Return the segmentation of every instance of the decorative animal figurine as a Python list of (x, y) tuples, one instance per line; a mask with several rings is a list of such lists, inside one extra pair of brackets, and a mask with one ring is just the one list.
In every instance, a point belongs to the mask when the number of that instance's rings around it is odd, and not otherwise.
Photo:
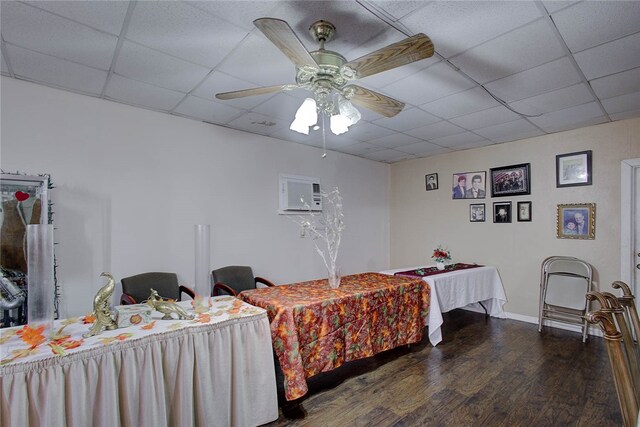
[(93, 313), (96, 319), (89, 331), (82, 336), (86, 338), (99, 334), (106, 329), (107, 330), (112, 330), (117, 328), (117, 324), (112, 316), (110, 308), (110, 303), (112, 295), (115, 289), (115, 281), (113, 277), (110, 273), (104, 272), (99, 277), (107, 277), (108, 281), (97, 293), (94, 298), (93, 307), (94, 308)]
[(187, 313), (184, 309), (174, 302), (170, 301), (164, 301), (158, 294), (154, 289), (151, 289), (151, 294), (147, 301), (147, 304), (154, 309), (165, 315), (161, 318), (164, 320), (169, 320), (173, 319), (172, 314), (175, 313), (178, 317), (178, 319), (192, 319), (195, 317)]

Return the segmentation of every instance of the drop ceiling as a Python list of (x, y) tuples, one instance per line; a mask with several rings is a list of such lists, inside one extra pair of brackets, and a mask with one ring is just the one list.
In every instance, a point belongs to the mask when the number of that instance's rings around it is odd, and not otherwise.
[(388, 163), (478, 147), (640, 116), (640, 1), (630, 1), (332, 1), (4, 1), (0, 2), (2, 75), (244, 131), (311, 146), (322, 146), (321, 131), (313, 131), (307, 136), (288, 130), (296, 111), (308, 93), (302, 89), (225, 101), (215, 99), (215, 93), (295, 82), (295, 65), (252, 24), (255, 18), (270, 17), (286, 20), (308, 50), (318, 49), (307, 28), (318, 19), (330, 21), (338, 28), (335, 37), (325, 46), (351, 60), (422, 31), (432, 39), (436, 52), (433, 57), (355, 81), (360, 85), (407, 103), (403, 111), (390, 119), (360, 107), (363, 119), (340, 137), (327, 132), (327, 149)]

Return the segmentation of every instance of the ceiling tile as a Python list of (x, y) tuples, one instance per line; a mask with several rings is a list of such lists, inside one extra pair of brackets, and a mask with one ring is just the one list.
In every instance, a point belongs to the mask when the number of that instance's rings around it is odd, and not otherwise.
[(35, 7), (40, 8), (92, 27), (96, 29), (118, 35), (120, 34), (127, 10), (130, 2), (126, 1), (58, 1), (26, 1), (26, 3)]
[(429, 140), (445, 136), (452, 135), (464, 132), (465, 130), (457, 126), (446, 121), (441, 121), (436, 123), (410, 130), (404, 133), (408, 134), (424, 140)]
[(414, 105), (418, 105), (444, 97), (470, 88), (476, 85), (471, 81), (457, 72), (447, 64), (440, 62), (408, 77), (385, 87), (385, 91), (395, 98)]
[(242, 80), (251, 82), (259, 86), (267, 86), (285, 84), (295, 84), (295, 65), (261, 33), (256, 31), (252, 33), (238, 45), (236, 49), (230, 54), (217, 69)]
[(271, 135), (283, 128), (288, 128), (289, 124), (288, 121), (283, 120), (253, 112), (241, 116), (226, 124), (235, 129), (243, 130), (249, 132), (264, 135)]
[(481, 83), (485, 83), (520, 72), (564, 56), (564, 51), (553, 32), (549, 30), (548, 23), (544, 20), (539, 20), (492, 40), (452, 58), (451, 62), (477, 81)]
[(376, 151), (379, 151), (385, 148), (383, 148), (369, 143), (363, 142), (358, 143), (349, 145), (341, 149), (341, 153), (342, 152), (359, 156)]
[[(132, 16), (126, 36), (131, 40), (165, 53), (205, 66), (214, 67), (245, 37), (246, 31), (217, 17), (212, 16), (183, 2), (173, 1), (137, 2)], [(167, 40), (169, 34), (171, 39)]]
[(533, 2), (453, 1), (435, 1), (401, 19), (401, 22), (414, 32), (424, 32), (433, 40), (436, 51), (448, 58), (456, 54), (482, 43), (539, 18), (541, 14)]
[(0, 3), (1, 11), (0, 18), (3, 40), (9, 43), (38, 52), (69, 60), (101, 69), (108, 70), (111, 64), (117, 41), (116, 37), (90, 28), (86, 26), (21, 3), (2, 1)]
[(1, 65), (1, 69), (2, 73), (4, 73), (9, 74), (9, 70), (4, 58), (4, 55), (2, 55), (1, 57), (0, 55)]
[(609, 119), (603, 115), (580, 121), (577, 121), (573, 123), (566, 122), (561, 123), (554, 126), (549, 126), (547, 132), (561, 132), (578, 128), (591, 126), (604, 123), (609, 122)]
[(524, 139), (531, 138), (545, 134), (545, 132), (536, 128), (535, 129), (527, 131), (520, 133), (508, 134), (504, 136), (499, 137), (491, 138), (492, 141), (496, 143), (501, 143), (514, 141)]
[(389, 148), (394, 148), (417, 143), (422, 141), (417, 138), (405, 134), (399, 133), (395, 134), (389, 135), (381, 138), (377, 138), (368, 140), (369, 143), (378, 146)]
[(414, 1), (391, 1), (387, 0), (381, 1), (372, 0), (368, 2), (373, 4), (380, 10), (384, 11), (388, 15), (398, 20), (407, 15), (423, 7), (428, 3), (422, 0)]
[(447, 119), (494, 107), (500, 104), (481, 88), (476, 87), (432, 102), (420, 105), (420, 108), (436, 116)]
[(640, 31), (636, 34), (589, 49), (574, 55), (576, 61), (582, 70), (587, 79), (590, 80), (607, 75), (631, 69), (640, 66)]
[(518, 139), (517, 136), (528, 132), (537, 131), (539, 130), (525, 119), (520, 119), (511, 122), (490, 126), (483, 128), (474, 130), (474, 133), (478, 134), (492, 140), (496, 140), (496, 138), (508, 137), (509, 138)]
[(467, 144), (483, 142), (488, 146), (491, 142), (483, 137), (471, 132), (464, 132), (457, 134), (453, 135), (439, 138), (431, 139), (430, 142), (439, 146), (451, 148)]
[(572, 86), (543, 94), (512, 103), (511, 107), (524, 114), (533, 115), (547, 113), (590, 102), (594, 101), (594, 98), (585, 84), (581, 83)]
[(602, 103), (608, 114), (612, 114), (621, 113), (629, 111), (634, 111), (640, 109), (640, 91), (636, 92), (627, 94), (612, 98), (602, 101)]
[(174, 112), (182, 115), (199, 119), (209, 122), (219, 124), (226, 124), (240, 114), (242, 111), (218, 102), (211, 101), (193, 96), (188, 96), (174, 111)]
[(495, 107), (450, 119), (449, 121), (461, 127), (471, 130), (496, 124), (503, 123), (519, 119), (521, 116), (513, 112), (503, 106), (497, 106)]
[(272, 12), (277, 6), (277, 1), (249, 1), (245, 0), (241, 1), (215, 0), (217, 1), (188, 1), (187, 3), (192, 6), (208, 12), (209, 14), (217, 16), (237, 26), (249, 31), (254, 29), (253, 20), (264, 17), (274, 16)]
[(269, 135), (270, 137), (277, 138), (284, 141), (289, 141), (294, 143), (298, 143), (308, 145), (313, 145), (309, 143), (316, 137), (311, 131), (310, 135), (306, 135), (290, 130), (288, 126), (282, 127), (273, 133)]
[(640, 109), (636, 110), (628, 111), (627, 112), (611, 114), (610, 117), (613, 120), (622, 120), (632, 118), (640, 117)]
[(433, 155), (451, 151), (450, 149), (439, 146), (426, 141), (398, 148), (398, 150), (411, 154), (418, 155), (424, 155), (426, 154)]
[(123, 76), (153, 84), (161, 87), (186, 93), (195, 87), (208, 74), (209, 70), (205, 68), (130, 42), (124, 42), (114, 70)]
[(395, 133), (391, 130), (371, 123), (362, 123), (362, 121), (350, 127), (348, 133), (349, 137), (362, 141), (368, 141), (368, 140), (386, 136)]
[(495, 95), (507, 102), (513, 101), (529, 97), (553, 90), (579, 83), (582, 79), (571, 62), (566, 56), (550, 62), (527, 70), (489, 83), (485, 87)]
[(482, 140), (474, 141), (476, 142), (465, 143), (451, 147), (451, 149), (455, 151), (459, 151), (476, 148), (492, 145), (494, 144), (494, 142), (483, 138)]
[(301, 105), (301, 101), (297, 98), (284, 93), (278, 93), (267, 100), (252, 110), (259, 113), (282, 119), (290, 123), (294, 120), (297, 110)]
[(30, 80), (83, 93), (97, 95), (101, 93), (107, 78), (107, 71), (100, 70), (17, 47), (7, 44), (6, 49), (13, 70), (16, 76)]
[(629, 70), (590, 81), (592, 87), (597, 96), (601, 99), (605, 99), (633, 92), (640, 90), (640, 67)]
[(553, 13), (557, 11), (565, 8), (569, 6), (578, 2), (578, 0), (543, 0), (542, 2), (549, 13)]
[(440, 121), (441, 119), (434, 116), (416, 107), (412, 108), (406, 108), (394, 117), (385, 117), (375, 120), (374, 123), (381, 126), (402, 132), (411, 129)]
[(147, 107), (151, 109), (168, 111), (177, 105), (180, 100), (184, 98), (185, 94), (180, 92), (173, 91), (123, 77), (113, 74), (110, 79), (105, 92), (105, 96), (115, 100), (134, 105)]
[(362, 156), (368, 159), (382, 162), (393, 163), (398, 161), (410, 159), (415, 157), (413, 155), (391, 149), (385, 149), (377, 151), (364, 153)]
[(571, 52), (578, 52), (640, 31), (640, 6), (637, 1), (584, 1), (553, 14), (553, 20)]
[(604, 115), (597, 103), (592, 102), (589, 103), (569, 108), (545, 114), (539, 117), (532, 117), (529, 120), (544, 130), (550, 132), (554, 132), (560, 127), (565, 127), (565, 125), (570, 125), (580, 123)]

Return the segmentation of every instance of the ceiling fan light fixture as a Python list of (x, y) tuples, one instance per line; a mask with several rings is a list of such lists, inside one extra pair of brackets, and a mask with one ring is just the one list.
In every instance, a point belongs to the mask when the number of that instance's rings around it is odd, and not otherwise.
[(309, 126), (300, 120), (296, 119), (291, 123), (290, 127), (290, 131), (291, 130), (307, 135), (309, 134)]
[(295, 118), (290, 127), (291, 130), (308, 135), (310, 126), (316, 125), (318, 117), (317, 111), (316, 102), (313, 98), (306, 98), (295, 114)]
[(340, 114), (330, 116), (330, 129), (335, 135), (339, 135), (348, 131), (348, 127), (350, 122), (348, 118)]
[(349, 122), (348, 126), (356, 124), (361, 118), (361, 113), (355, 108), (351, 102), (342, 96), (341, 95), (338, 101), (340, 115), (345, 117)]

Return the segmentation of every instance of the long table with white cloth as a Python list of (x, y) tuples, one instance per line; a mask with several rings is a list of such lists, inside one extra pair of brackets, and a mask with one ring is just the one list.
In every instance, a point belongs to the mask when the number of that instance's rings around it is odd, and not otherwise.
[[(444, 321), (442, 314), (457, 308), (461, 308), (476, 303), (482, 303), (491, 317), (506, 318), (502, 307), (507, 301), (502, 282), (496, 268), (491, 266), (480, 266), (475, 268), (452, 271), (446, 271), (442, 273), (428, 276), (421, 278), (431, 287), (431, 302), (427, 324), (429, 329), (429, 340), (434, 347), (443, 340), (441, 328)], [(380, 273), (393, 275), (399, 272), (418, 269), (422, 267), (410, 267), (383, 271)]]
[(266, 311), (231, 297), (213, 297), (208, 310), (194, 313), (188, 300), (178, 304), (196, 316), (191, 320), (161, 320), (159, 312), (154, 312), (152, 322), (106, 331), (93, 337), (82, 338), (91, 325), (91, 315), (54, 322), (55, 339), (45, 338), (40, 331), (19, 327), (0, 329), (0, 425), (8, 427), (39, 426), (256, 426), (278, 419), (277, 395), (270, 329)]

